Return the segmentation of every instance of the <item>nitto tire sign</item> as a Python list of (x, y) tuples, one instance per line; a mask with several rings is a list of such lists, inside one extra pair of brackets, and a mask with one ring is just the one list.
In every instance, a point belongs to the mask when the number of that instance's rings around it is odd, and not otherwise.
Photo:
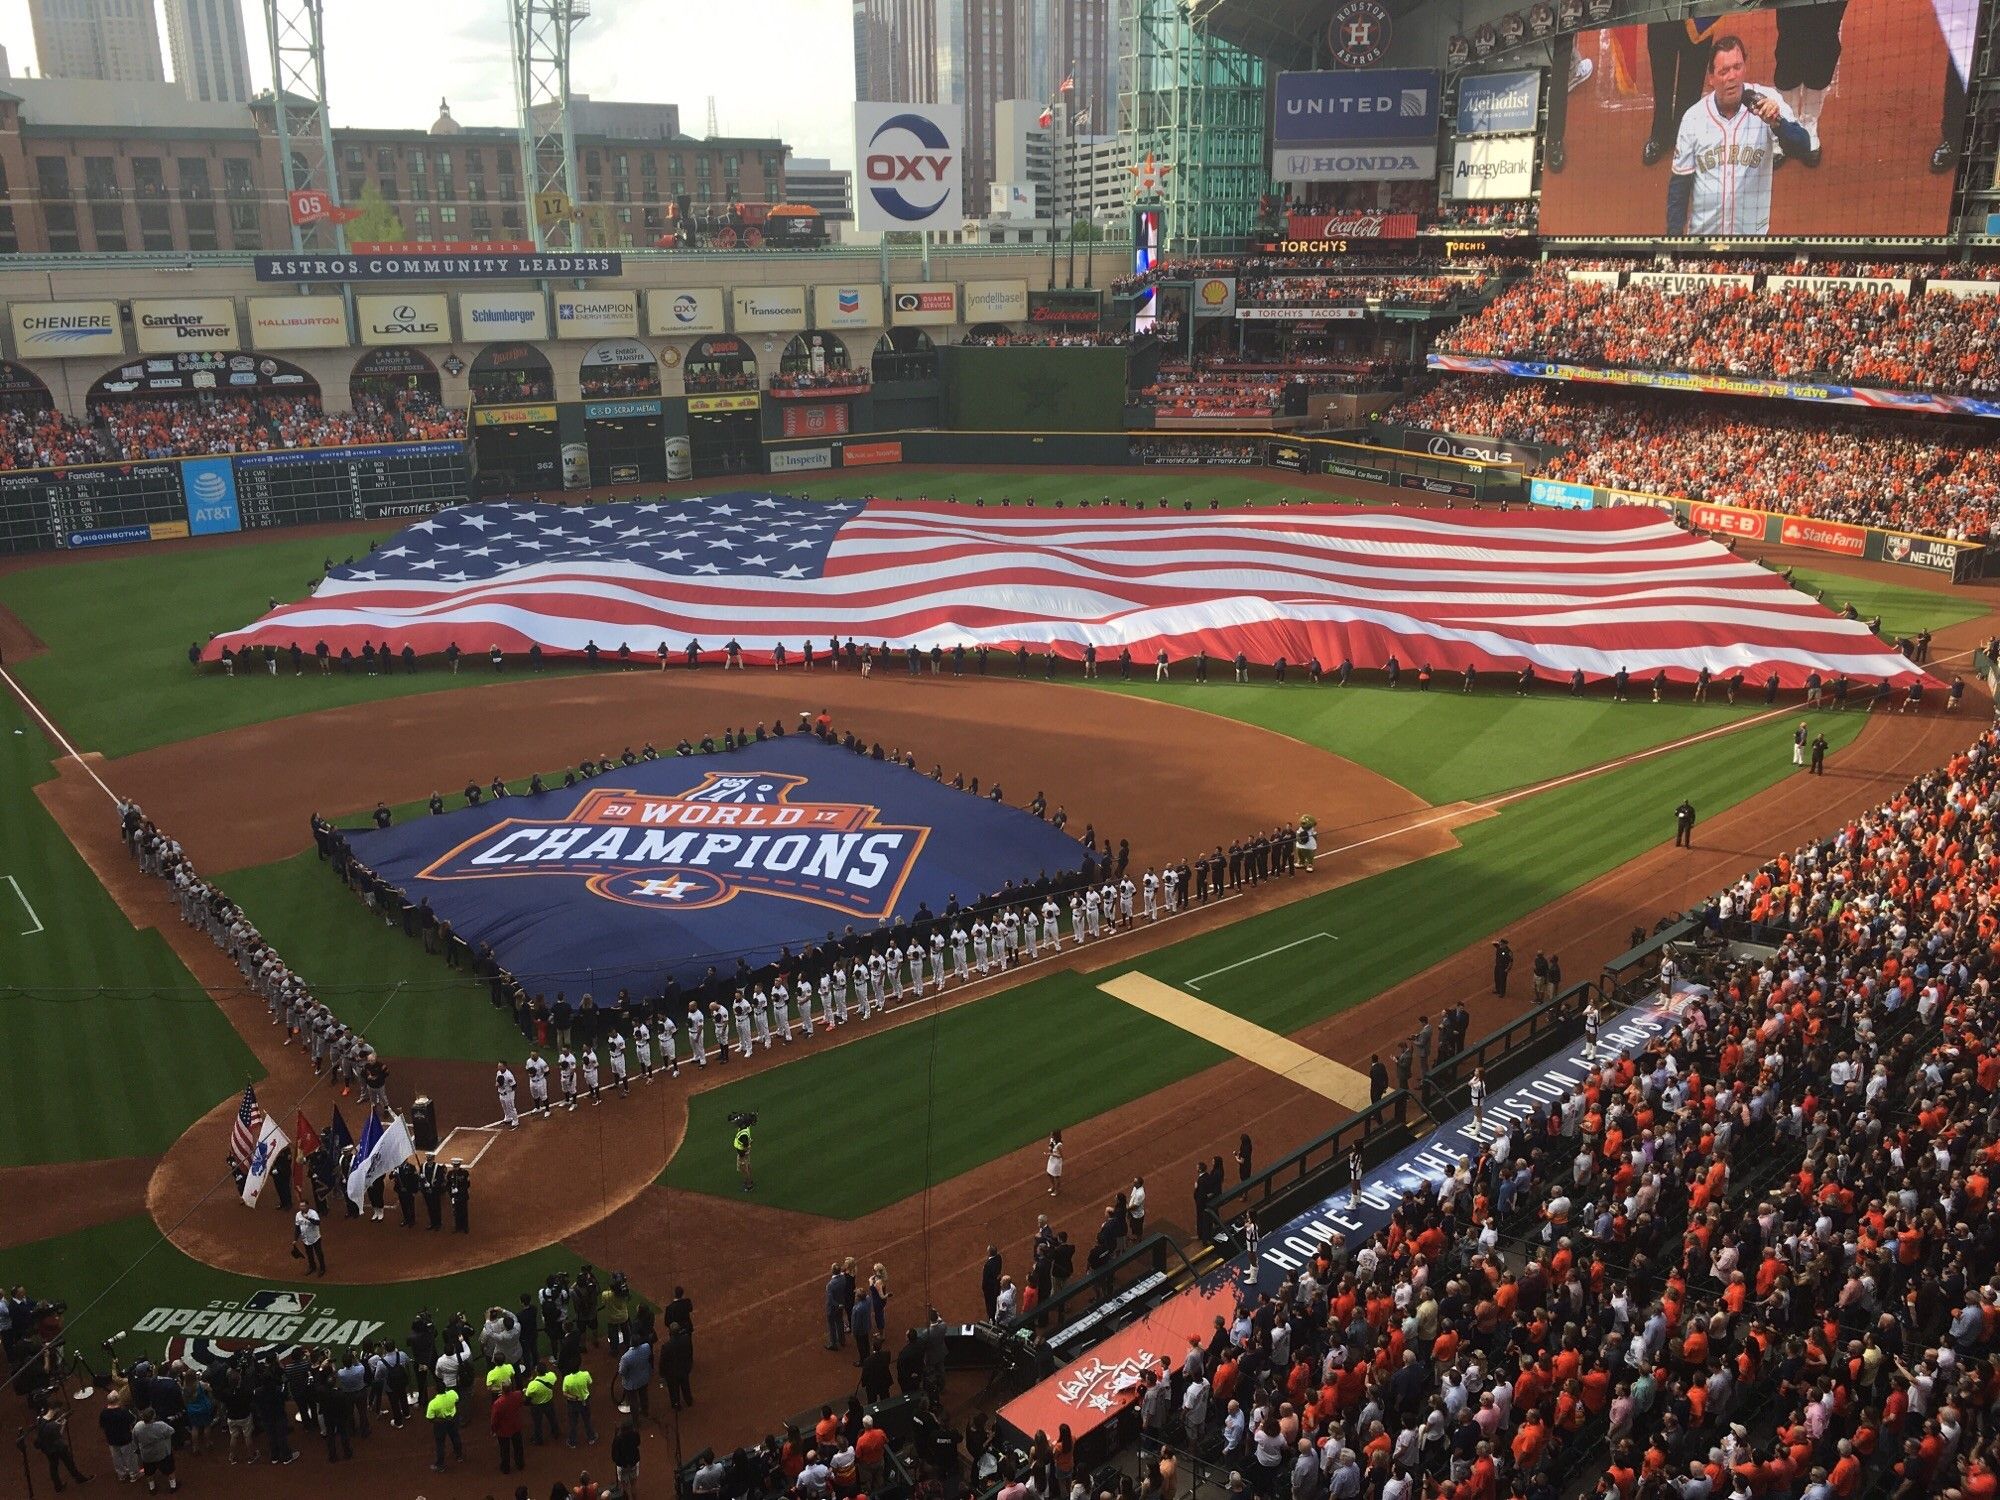
[(1475, 487), (1468, 482), (1405, 474), (1398, 477), (1398, 483), (1400, 487), (1426, 493), (1469, 499), (1477, 497)]

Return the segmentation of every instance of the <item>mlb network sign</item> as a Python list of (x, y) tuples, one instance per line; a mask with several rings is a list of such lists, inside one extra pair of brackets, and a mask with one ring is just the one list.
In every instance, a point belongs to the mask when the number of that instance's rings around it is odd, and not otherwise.
[(1281, 73), (1277, 82), (1273, 142), (1277, 148), (1375, 146), (1390, 142), (1435, 146), (1439, 93), (1439, 72), (1428, 69), (1380, 69), (1342, 72), (1325, 71)]
[(863, 231), (957, 229), (963, 224), (962, 182), (964, 115), (962, 106), (858, 102), (855, 107), (856, 160), (860, 179), (856, 196), (856, 226)]

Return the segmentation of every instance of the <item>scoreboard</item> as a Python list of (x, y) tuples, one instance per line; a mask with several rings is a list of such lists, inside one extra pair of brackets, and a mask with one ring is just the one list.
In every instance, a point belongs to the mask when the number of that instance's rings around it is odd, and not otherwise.
[(239, 454), (227, 457), (0, 472), (0, 554), (60, 548), (76, 548), (332, 521), (363, 521), (426, 514), (468, 498), (467, 445), (453, 441)]
[(244, 529), (347, 520), (363, 520), (424, 514), (463, 500), (467, 495), (464, 445), (455, 441), (329, 450), (282, 451), (239, 455), (234, 461), (238, 504)]
[(178, 463), (169, 461), (57, 469), (0, 472), (0, 553), (187, 535), (188, 514)]

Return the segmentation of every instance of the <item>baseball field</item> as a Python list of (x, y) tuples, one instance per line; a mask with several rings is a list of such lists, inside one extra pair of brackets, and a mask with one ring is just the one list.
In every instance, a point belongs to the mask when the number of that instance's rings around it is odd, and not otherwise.
[[(1790, 764), (1798, 704), (1661, 702), (1439, 685), (1145, 682), (798, 674), (440, 668), (384, 676), (194, 672), (187, 645), (249, 621), (392, 529), (384, 524), (21, 560), (0, 573), (0, 828), (0, 1039), (9, 1077), (0, 1105), (0, 1281), (68, 1302), (71, 1343), (92, 1358), (110, 1333), (153, 1346), (203, 1312), (308, 1297), (297, 1340), (334, 1343), (401, 1333), (419, 1307), (477, 1315), (581, 1260), (626, 1272), (645, 1297), (693, 1296), (701, 1342), (686, 1447), (743, 1442), (852, 1385), (851, 1360), (822, 1350), (821, 1287), (831, 1258), (885, 1263), (906, 1308), (970, 1314), (988, 1242), (1016, 1261), (1041, 1211), (1086, 1244), (1111, 1193), (1144, 1174), (1157, 1226), (1191, 1224), (1191, 1171), (1250, 1131), (1264, 1163), (1338, 1122), (1368, 1061), (1455, 999), (1470, 1005), (1474, 1037), (1526, 1007), (1528, 958), (1557, 951), (1569, 979), (1590, 977), (1642, 925), (1883, 798), (1963, 744), (1991, 707), (1976, 685), (1963, 714), (1821, 713), (1829, 774), (1811, 778)], [(434, 791), (558, 772), (579, 758), (824, 708), (839, 726), (1006, 787), (1015, 801), (1038, 789), (1131, 848), (1138, 868), (1311, 813), (1321, 834), (1318, 870), (755, 1059), (651, 1082), (595, 1108), (494, 1134), (493, 1067), (526, 1047), (485, 991), (373, 916), (321, 866), (307, 816), (360, 823), (379, 800), (410, 814)], [(113, 796), (135, 799), (241, 907), (312, 989), (389, 1060), (394, 1099), (427, 1093), (475, 1166), (471, 1235), (435, 1235), (361, 1221), (329, 1224), (327, 1281), (297, 1280), (286, 1216), (237, 1202), (222, 1158), (245, 1082), (279, 1122), (360, 1112), (310, 1073), (230, 965), (130, 861), (119, 839)], [(783, 486), (792, 493), (1251, 502), (1303, 494), (1302, 487), (1233, 476), (900, 471)], [(1993, 591), (1886, 566), (1785, 556), (1799, 582), (1901, 634), (1929, 628), (1945, 676), (1993, 629)], [(421, 1460), (417, 1443), (377, 1435), (343, 1485), (399, 1483)], [(756, 1192), (739, 1192), (727, 1116), (758, 1112)], [(1489, 943), (1506, 935), (1522, 961), (1510, 997), (1490, 994)], [(1041, 1142), (1062, 1129), (1070, 1165), (1060, 1201), (1043, 1191)], [(1333, 1082), (1273, 1065), (1286, 1041), (1339, 1064)], [(1699, 810), (1694, 849), (1672, 848), (1672, 808), (1686, 798)], [(1134, 973), (1190, 1003), (1140, 1005)], [(484, 1495), (485, 1483), (453, 1475), (425, 1493)], [(331, 1483), (307, 1464), (300, 1492)]]

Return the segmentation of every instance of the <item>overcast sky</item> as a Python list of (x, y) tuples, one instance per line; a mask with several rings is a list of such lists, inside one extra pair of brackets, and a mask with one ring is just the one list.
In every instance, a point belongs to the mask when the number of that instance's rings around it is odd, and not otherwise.
[[(595, 0), (591, 17), (578, 29), (571, 87), (594, 98), (677, 103), (685, 133), (704, 135), (707, 98), (713, 92), (723, 135), (781, 137), (802, 157), (831, 157), (837, 166), (851, 166), (853, 81), (851, 8), (846, 0)], [(334, 125), (428, 127), (443, 95), (462, 124), (508, 126), (516, 123), (510, 68), (507, 11), (501, 0), (334, 0), (326, 5), (328, 93)], [(14, 72), (38, 72), (27, 0), (0, 0), (0, 37)], [(254, 88), (269, 87), (270, 74), (261, 0), (243, 0)], [(160, 20), (162, 50), (171, 73), (164, 16)]]

